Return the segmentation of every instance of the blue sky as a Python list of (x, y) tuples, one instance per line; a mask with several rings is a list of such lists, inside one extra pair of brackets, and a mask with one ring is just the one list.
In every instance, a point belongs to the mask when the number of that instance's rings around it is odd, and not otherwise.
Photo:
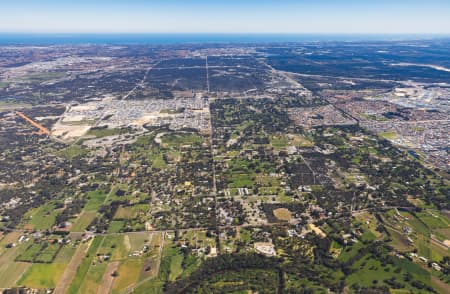
[(0, 32), (89, 33), (343, 33), (347, 34), (358, 33), (417, 33), (450, 34), (450, 0), (285, 0), (123, 0), (0, 0)]

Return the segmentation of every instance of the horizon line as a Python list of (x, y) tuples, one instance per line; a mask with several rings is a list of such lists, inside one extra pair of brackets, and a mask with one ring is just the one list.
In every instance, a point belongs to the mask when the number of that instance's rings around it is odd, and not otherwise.
[(91, 34), (114, 35), (168, 35), (209, 35), (213, 34), (222, 35), (379, 35), (385, 35), (389, 36), (402, 35), (450, 35), (450, 32), (410, 32), (254, 32), (250, 31), (246, 32), (229, 32), (225, 31), (209, 32), (182, 32), (175, 32), (153, 31), (143, 32), (131, 31), (127, 32), (113, 31), (94, 31), (90, 32), (78, 31), (60, 31), (62, 32), (54, 31), (0, 31), (0, 34), (51, 34), (55, 35), (74, 34), (93, 35)]

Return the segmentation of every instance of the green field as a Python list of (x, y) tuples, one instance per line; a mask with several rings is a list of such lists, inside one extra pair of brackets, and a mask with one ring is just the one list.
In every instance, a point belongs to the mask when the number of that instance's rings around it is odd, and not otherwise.
[(277, 149), (283, 149), (287, 147), (289, 143), (288, 139), (283, 135), (279, 135), (277, 136), (271, 136), (270, 138), (270, 142), (273, 147)]
[(144, 232), (140, 233), (135, 233), (127, 235), (127, 236), (129, 239), (131, 249), (130, 250), (131, 252), (136, 251), (142, 250), (145, 243), (145, 241), (149, 241), (151, 237), (150, 237), (148, 233)]
[(0, 265), (0, 288), (7, 288), (15, 286), (16, 283), (21, 277), (29, 268), (32, 264), (23, 262), (16, 262), (10, 261), (12, 262), (8, 262), (8, 264)]
[(74, 158), (83, 156), (87, 154), (89, 152), (85, 148), (79, 145), (72, 145), (62, 150), (57, 152), (57, 155), (64, 157), (70, 160), (74, 159)]
[(397, 138), (397, 134), (394, 132), (382, 132), (384, 133), (380, 133), (379, 136), (381, 136), (383, 138), (390, 140), (395, 140)]
[(277, 293), (278, 285), (278, 275), (276, 271), (253, 269), (243, 269), (245, 270), (233, 271), (226, 271), (206, 277), (198, 286), (191, 290), (191, 293)]
[(450, 226), (450, 222), (446, 217), (442, 216), (439, 212), (435, 211), (427, 210), (426, 212), (416, 213), (417, 217), (423, 222), (430, 228), (432, 229), (449, 228)]
[(121, 232), (121, 231), (124, 227), (125, 226), (125, 222), (120, 220), (114, 220), (112, 221), (111, 221), (107, 231), (109, 233), (116, 233)]
[(128, 259), (121, 264), (118, 271), (118, 277), (116, 277), (113, 286), (112, 293), (122, 293), (124, 289), (125, 289), (133, 285), (137, 282), (139, 277), (142, 270), (143, 262), (141, 259)]
[(87, 202), (84, 208), (85, 211), (97, 211), (103, 204), (107, 196), (106, 192), (105, 192), (101, 190), (94, 190), (96, 191), (92, 191), (88, 192), (86, 198), (87, 198)]
[(135, 294), (162, 294), (163, 292), (163, 288), (164, 282), (157, 278), (158, 279), (155, 279), (149, 280), (141, 284), (137, 287), (136, 287), (132, 293)]
[[(73, 232), (83, 232), (94, 219), (96, 217), (97, 213), (96, 211), (83, 211), (76, 219), (74, 223), (71, 228), (72, 233)], [(94, 207), (94, 203), (91, 203), (91, 206)]]
[(37, 243), (33, 243), (28, 246), (26, 250), (25, 250), (17, 257), (16, 261), (33, 262), (48, 263), (52, 262), (55, 257), (60, 249), (60, 245), (56, 243), (57, 244), (52, 244), (45, 241)]
[(56, 216), (59, 211), (54, 209), (54, 204), (48, 203), (38, 208), (33, 209), (26, 213), (23, 220), (28, 220), (27, 225), (26, 223), (25, 228), (29, 229), (44, 230), (51, 229), (55, 222)]
[(178, 277), (181, 275), (183, 270), (181, 266), (183, 260), (183, 256), (179, 248), (173, 246), (168, 244), (165, 245), (163, 250), (161, 263), (161, 267), (160, 271), (166, 279), (170, 281), (174, 281)]
[(54, 261), (56, 263), (69, 263), (76, 250), (76, 247), (71, 245), (64, 245), (59, 251)]
[(390, 233), (390, 237), (392, 240), (392, 242), (391, 243), (394, 248), (400, 251), (406, 251), (411, 250), (414, 248), (413, 247), (409, 245), (408, 240), (401, 234), (389, 228), (386, 228), (386, 230)]
[(167, 166), (167, 165), (163, 158), (163, 154), (162, 152), (158, 152), (153, 150), (151, 153), (149, 153), (147, 157), (150, 162), (152, 163), (152, 167), (157, 169), (161, 169)]
[(89, 293), (96, 294), (98, 290), (98, 288), (102, 282), (103, 275), (105, 271), (107, 264), (108, 263), (103, 263), (97, 262), (95, 263), (90, 266), (85, 278), (79, 289), (78, 293), (82, 293), (85, 294)]
[(342, 250), (340, 255), (339, 256), (339, 260), (342, 262), (346, 262), (348, 261), (357, 254), (359, 249), (363, 248), (363, 244), (360, 243), (362, 242), (358, 242), (350, 246), (351, 247), (347, 246), (344, 250)]
[(17, 284), (20, 286), (42, 289), (43, 288), (54, 288), (59, 279), (62, 275), (67, 264), (65, 263), (54, 263), (50, 264), (33, 264), (22, 277)]
[(135, 219), (139, 214), (143, 214), (147, 213), (149, 209), (149, 205), (147, 204), (135, 204), (137, 205), (127, 206), (119, 206), (119, 207), (115, 215), (114, 214), (114, 219), (118, 220), (123, 219), (127, 219), (127, 220), (131, 219)]
[(248, 188), (252, 188), (254, 184), (253, 178), (251, 175), (245, 174), (232, 174), (231, 179), (230, 178), (231, 184), (228, 186), (231, 188), (244, 188), (244, 187)]
[[(370, 287), (374, 285), (380, 285), (384, 284), (383, 280), (394, 278), (397, 282), (403, 283), (405, 287), (408, 283), (404, 283), (403, 275), (406, 271), (415, 277), (413, 278), (429, 284), (430, 280), (430, 274), (418, 265), (406, 260), (398, 260), (397, 265), (382, 265), (380, 261), (373, 259), (367, 256), (358, 260), (352, 267), (359, 270), (347, 277), (347, 282), (351, 285), (355, 284), (361, 286)], [(403, 270), (396, 273), (396, 268), (400, 268)]]
[(107, 254), (111, 256), (110, 260), (113, 261), (126, 259), (129, 253), (129, 248), (127, 248), (127, 244), (125, 242), (125, 236), (123, 235), (110, 235), (105, 237), (99, 249), (98, 248), (97, 254), (103, 254), (103, 255)]
[(87, 274), (89, 269), (92, 262), (96, 256), (97, 249), (98, 249), (103, 240), (103, 237), (96, 237), (92, 242), (90, 246), (86, 256), (79, 267), (75, 276), (67, 292), (66, 293), (72, 294), (76, 294), (80, 288)]
[(17, 232), (13, 232), (4, 236), (0, 243), (0, 288), (6, 288), (15, 286), (16, 282), (31, 265), (30, 263), (18, 262), (14, 262), (14, 260), (19, 254), (25, 250), (28, 244), (21, 244), (15, 247), (11, 248), (5, 248), (5, 245), (12, 242), (16, 242), (20, 235), (21, 234)]
[(40, 243), (31, 243), (29, 247), (25, 248), (27, 249), (21, 253), (17, 258), (18, 261), (33, 262), (40, 252), (42, 247), (42, 244)]
[(191, 133), (180, 133), (176, 134), (172, 134), (164, 135), (162, 138), (162, 142), (164, 146), (171, 147), (180, 147), (184, 145), (192, 145), (197, 143), (201, 143), (203, 142), (203, 138), (199, 135)]
[(104, 137), (117, 135), (129, 133), (128, 132), (126, 129), (120, 129), (100, 128), (96, 128), (94, 129), (90, 129), (86, 135), (87, 136), (95, 136), (96, 138), (100, 138)]
[(41, 251), (35, 259), (34, 262), (37, 262), (48, 263), (52, 262), (59, 251), (61, 246), (60, 245), (56, 243), (57, 244), (50, 244), (41, 250)]

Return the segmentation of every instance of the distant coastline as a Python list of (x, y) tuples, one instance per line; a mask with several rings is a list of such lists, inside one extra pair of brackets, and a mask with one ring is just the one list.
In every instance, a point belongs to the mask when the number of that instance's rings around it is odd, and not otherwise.
[(210, 33), (200, 34), (189, 33), (181, 34), (155, 34), (88, 34), (76, 33), (72, 34), (52, 33), (0, 33), (0, 45), (41, 45), (64, 44), (148, 44), (156, 45), (165, 44), (216, 43), (273, 43), (296, 42), (352, 41), (390, 41), (446, 38), (450, 38), (450, 35), (431, 34), (427, 35), (395, 34), (390, 35), (374, 34), (230, 34), (220, 33), (214, 34)]

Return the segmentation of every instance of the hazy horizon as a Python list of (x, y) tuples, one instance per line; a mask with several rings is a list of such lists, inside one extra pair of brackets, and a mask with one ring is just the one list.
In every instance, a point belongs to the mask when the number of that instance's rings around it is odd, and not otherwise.
[(348, 0), (338, 1), (325, 0), (321, 1), (305, 0), (292, 1), (256, 0), (239, 1), (235, 0), (220, 1), (194, 0), (190, 1), (172, 0), (156, 0), (152, 1), (134, 0), (127, 1), (111, 0), (100, 0), (94, 1), (80, 0), (75, 2), (50, 0), (35, 1), (27, 0), (17, 0), (13, 1), (2, 1), (0, 13), (0, 32), (9, 33), (54, 33), (77, 34), (83, 33), (94, 34), (153, 34), (157, 33), (194, 34), (206, 34), (210, 33), (233, 34), (239, 33), (252, 34), (423, 34), (450, 34), (450, 1), (435, 0), (425, 1), (412, 0), (387, 1), (389, 0), (365, 1)]
[(277, 34), (255, 33), (242, 33), (238, 34), (224, 33), (150, 33), (146, 34), (142, 33), (4, 33), (0, 32), (0, 45), (42, 45), (65, 44), (152, 44), (156, 45), (161, 44), (198, 44), (202, 43), (245, 44), (284, 43), (323, 42), (360, 42), (383, 41), (387, 42), (394, 41), (415, 41), (419, 40), (450, 39), (450, 34), (291, 34), (281, 33)]

